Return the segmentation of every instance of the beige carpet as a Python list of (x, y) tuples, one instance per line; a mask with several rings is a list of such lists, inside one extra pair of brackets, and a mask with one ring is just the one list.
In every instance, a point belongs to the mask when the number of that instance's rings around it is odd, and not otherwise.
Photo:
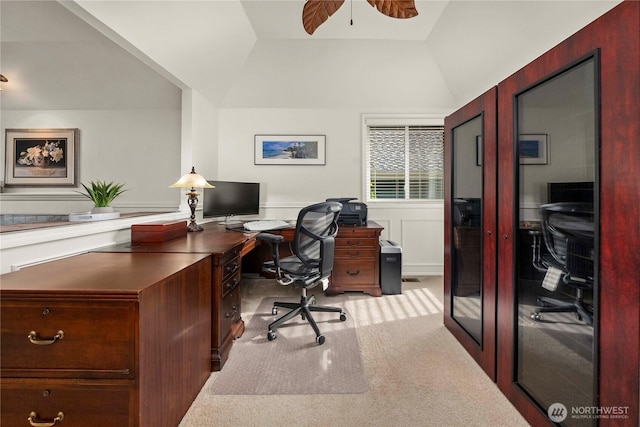
[[(354, 321), (368, 387), (366, 393), (352, 394), (246, 395), (221, 395), (212, 393), (212, 387), (221, 372), (213, 373), (181, 422), (180, 427), (206, 427), (210, 426), (249, 427), (292, 426), (345, 427), (371, 426), (398, 427), (414, 426), (461, 427), (529, 426), (521, 416), (443, 325), (443, 277), (423, 277), (420, 282), (403, 283), (403, 294), (376, 297), (350, 292), (345, 307)], [(243, 317), (247, 323), (264, 297), (289, 295), (295, 298), (297, 294), (286, 287), (279, 287), (262, 280), (243, 280)]]
[[(310, 325), (299, 316), (286, 323), (276, 330), (277, 338), (269, 342), (267, 336), (268, 324), (287, 312), (287, 309), (280, 309), (277, 316), (272, 314), (273, 301), (280, 300), (295, 302), (297, 298), (264, 298), (249, 322), (243, 336), (234, 343), (228, 361), (212, 382), (211, 389), (212, 394), (242, 395), (263, 394), (269, 395), (284, 394), (325, 394), (364, 393), (368, 388), (363, 368), (359, 345), (352, 316), (346, 309), (347, 321), (340, 321), (338, 313), (312, 313), (326, 341), (323, 345), (316, 344), (315, 335)], [(330, 299), (329, 303), (333, 306), (344, 308), (345, 296)], [(324, 304), (324, 298), (318, 295), (318, 304)]]

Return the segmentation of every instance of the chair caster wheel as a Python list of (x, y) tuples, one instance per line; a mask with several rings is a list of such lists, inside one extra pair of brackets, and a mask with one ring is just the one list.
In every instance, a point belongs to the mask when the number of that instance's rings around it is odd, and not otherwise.
[(533, 320), (540, 321), (542, 318), (539, 313), (532, 313), (530, 316), (531, 319)]
[(272, 309), (272, 313), (273, 315), (277, 315), (278, 313), (278, 309), (277, 307), (273, 307)]
[(267, 334), (267, 337), (269, 341), (273, 341), (277, 336), (275, 332), (271, 331), (270, 330)]
[(346, 321), (346, 315), (345, 313), (341, 313), (340, 316), (340, 320), (342, 321)]
[(320, 345), (324, 344), (325, 340), (325, 337), (321, 335), (320, 335), (316, 337), (316, 341), (318, 345)]

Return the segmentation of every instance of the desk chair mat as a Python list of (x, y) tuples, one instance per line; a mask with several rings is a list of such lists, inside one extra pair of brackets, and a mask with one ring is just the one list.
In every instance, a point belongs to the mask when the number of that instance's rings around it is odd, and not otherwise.
[(278, 328), (278, 338), (273, 341), (267, 341), (267, 328), (269, 324), (283, 314), (283, 310), (275, 317), (271, 311), (274, 302), (288, 300), (282, 297), (271, 297), (262, 299), (255, 313), (249, 320), (242, 337), (236, 340), (230, 352), (229, 359), (221, 371), (215, 374), (211, 389), (212, 394), (227, 395), (249, 395), (338, 394), (359, 394), (367, 391), (367, 382), (364, 371), (360, 348), (354, 322), (345, 304), (349, 296), (343, 295), (327, 298), (320, 293), (317, 297), (319, 303), (344, 308), (348, 319), (343, 322), (333, 313), (312, 313), (326, 340), (323, 345), (316, 345), (313, 331), (308, 323), (299, 317), (290, 321)]

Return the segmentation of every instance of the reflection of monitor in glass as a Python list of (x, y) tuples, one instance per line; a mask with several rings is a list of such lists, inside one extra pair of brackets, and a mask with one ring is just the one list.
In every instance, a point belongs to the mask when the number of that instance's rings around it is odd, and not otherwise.
[(547, 185), (547, 203), (568, 202), (576, 202), (593, 203), (594, 199), (594, 182), (549, 182)]
[(208, 180), (208, 183), (216, 187), (212, 189), (204, 189), (203, 198), (203, 217), (207, 218), (218, 217), (226, 217), (227, 221), (232, 215), (254, 215), (259, 213), (260, 189), (260, 183), (221, 181), (216, 181)]

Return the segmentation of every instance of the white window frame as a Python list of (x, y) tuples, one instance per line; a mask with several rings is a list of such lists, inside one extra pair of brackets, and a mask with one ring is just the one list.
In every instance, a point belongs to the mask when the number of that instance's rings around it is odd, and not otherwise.
[(369, 171), (370, 149), (368, 126), (444, 126), (444, 120), (445, 116), (440, 114), (363, 114), (361, 131), (362, 139), (362, 156), (363, 160), (362, 177), (362, 196), (361, 200), (368, 204), (383, 204), (388, 206), (395, 205), (418, 207), (418, 205), (425, 205), (442, 204), (444, 199), (421, 199), (417, 200), (413, 199), (371, 199), (369, 189)]

